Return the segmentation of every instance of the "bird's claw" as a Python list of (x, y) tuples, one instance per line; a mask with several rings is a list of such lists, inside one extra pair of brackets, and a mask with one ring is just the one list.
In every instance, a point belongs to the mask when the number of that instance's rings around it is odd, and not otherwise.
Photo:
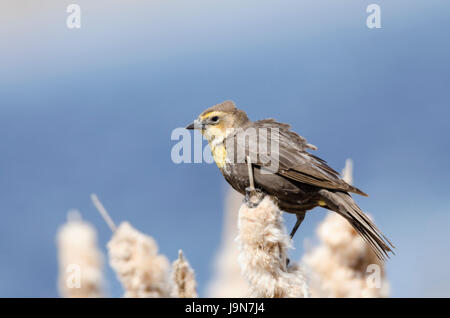
[(245, 196), (244, 201), (247, 205), (249, 208), (253, 208), (257, 207), (264, 197), (264, 193), (261, 190), (253, 188), (247, 187), (245, 190)]

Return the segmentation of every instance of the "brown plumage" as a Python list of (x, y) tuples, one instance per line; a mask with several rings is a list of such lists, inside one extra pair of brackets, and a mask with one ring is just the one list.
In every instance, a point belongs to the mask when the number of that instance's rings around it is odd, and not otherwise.
[(236, 108), (233, 102), (228, 101), (206, 109), (194, 123), (185, 128), (192, 129), (199, 129), (208, 140), (215, 160), (226, 180), (234, 189), (243, 194), (249, 186), (249, 180), (247, 164), (245, 159), (248, 155), (251, 159), (256, 188), (275, 198), (281, 210), (297, 214), (297, 222), (292, 232), (292, 237), (302, 221), (306, 212), (318, 206), (323, 207), (338, 213), (345, 218), (368, 243), (381, 260), (388, 256), (387, 252), (392, 252), (391, 248), (392, 244), (362, 211), (351, 197), (350, 193), (354, 193), (367, 196), (364, 192), (341, 179), (339, 173), (333, 169), (323, 160), (307, 152), (308, 149), (315, 150), (315, 146), (307, 143), (306, 139), (293, 132), (287, 124), (277, 122), (273, 119), (266, 119), (253, 122), (249, 120), (245, 112)]

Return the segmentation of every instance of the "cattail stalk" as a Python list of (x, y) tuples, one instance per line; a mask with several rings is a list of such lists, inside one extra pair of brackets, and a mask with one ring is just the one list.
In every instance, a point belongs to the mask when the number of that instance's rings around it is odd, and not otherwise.
[(172, 269), (172, 279), (174, 284), (171, 295), (172, 297), (181, 298), (198, 298), (197, 289), (197, 285), (194, 272), (189, 263), (184, 256), (182, 250), (179, 250), (178, 259), (173, 262)]
[(97, 234), (95, 228), (87, 222), (82, 221), (81, 217), (78, 211), (71, 211), (68, 215), (68, 221), (58, 231), (57, 237), (59, 268), (59, 276), (58, 283), (60, 296), (70, 298), (77, 298), (81, 297), (85, 298), (100, 297), (104, 296), (103, 286), (104, 282), (103, 274), (102, 270), (103, 266), (103, 257), (97, 245)]
[(163, 255), (158, 254), (158, 247), (154, 239), (142, 233), (135, 229), (127, 222), (122, 222), (107, 245), (109, 254), (110, 265), (116, 272), (125, 290), (125, 297), (138, 298), (147, 298), (168, 297), (170, 293), (169, 272), (169, 260)]
[(127, 222), (122, 222), (117, 229), (106, 210), (95, 195), (92, 195), (93, 202), (107, 222), (113, 232), (113, 236), (107, 245), (110, 265), (116, 271), (117, 275), (125, 290), (125, 297), (142, 298), (169, 297), (171, 288), (169, 276), (169, 260), (163, 255), (158, 254), (158, 247), (154, 239), (140, 232), (134, 228)]
[(240, 249), (239, 261), (241, 266), (244, 277), (248, 280), (252, 297), (273, 297), (277, 298), (292, 297), (308, 297), (309, 294), (308, 289), (303, 273), (298, 264), (288, 264), (287, 252), (291, 247), (291, 240), (285, 229), (280, 211), (270, 197), (266, 196), (255, 208), (251, 208), (244, 204), (240, 208), (238, 225), (239, 233), (238, 238)]
[(236, 237), (238, 233), (237, 225), (238, 221), (238, 212), (243, 200), (243, 196), (232, 188), (229, 188), (226, 195), (224, 213), (224, 225), (220, 247), (214, 261), (214, 274), (212, 279), (208, 286), (207, 291), (208, 297), (228, 298), (235, 297), (247, 297), (250, 293), (248, 283), (241, 273), (241, 269), (238, 261), (239, 252), (238, 245), (236, 241)]

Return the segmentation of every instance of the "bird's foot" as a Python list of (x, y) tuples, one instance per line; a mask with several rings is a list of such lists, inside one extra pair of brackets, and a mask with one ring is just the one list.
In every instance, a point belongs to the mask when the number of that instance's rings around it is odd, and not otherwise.
[(263, 199), (265, 195), (261, 190), (253, 188), (247, 187), (245, 190), (245, 196), (244, 201), (247, 205), (250, 208), (254, 208), (258, 206), (259, 204)]

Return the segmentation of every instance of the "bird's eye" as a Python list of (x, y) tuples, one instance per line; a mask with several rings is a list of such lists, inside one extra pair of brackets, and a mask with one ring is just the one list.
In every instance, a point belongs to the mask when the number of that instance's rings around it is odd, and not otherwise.
[(215, 116), (211, 118), (211, 121), (214, 122), (218, 122), (219, 118), (218, 116)]

